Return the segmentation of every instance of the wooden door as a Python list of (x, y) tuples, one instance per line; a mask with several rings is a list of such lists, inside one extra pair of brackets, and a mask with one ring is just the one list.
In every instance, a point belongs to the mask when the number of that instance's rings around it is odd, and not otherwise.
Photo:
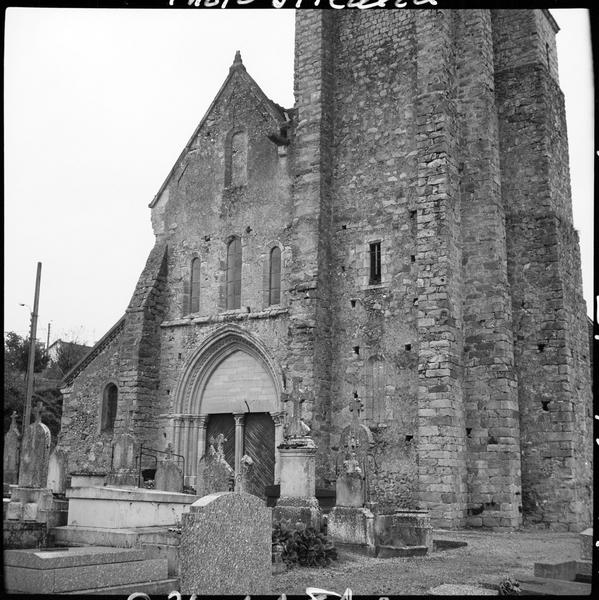
[(275, 429), (272, 417), (267, 413), (246, 413), (244, 425), (244, 453), (251, 457), (254, 463), (252, 487), (258, 495), (265, 497), (264, 490), (265, 486), (273, 485), (274, 481), (275, 447)]

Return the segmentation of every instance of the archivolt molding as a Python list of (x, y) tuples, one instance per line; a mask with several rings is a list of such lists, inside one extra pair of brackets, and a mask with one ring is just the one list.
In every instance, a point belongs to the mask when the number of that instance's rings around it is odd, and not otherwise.
[(236, 351), (243, 351), (262, 363), (273, 380), (279, 404), (276, 408), (277, 412), (281, 410), (280, 399), (283, 388), (283, 373), (271, 356), (265, 345), (253, 335), (239, 327), (232, 325), (226, 325), (206, 338), (192, 356), (188, 359), (176, 391), (175, 413), (182, 414), (200, 414), (200, 403), (203, 391), (211, 375), (224, 359)]

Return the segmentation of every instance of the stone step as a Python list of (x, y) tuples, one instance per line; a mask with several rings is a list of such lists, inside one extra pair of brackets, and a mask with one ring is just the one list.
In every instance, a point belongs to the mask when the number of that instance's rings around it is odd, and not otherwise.
[(383, 558), (405, 557), (418, 556), (425, 556), (428, 552), (428, 547), (424, 545), (412, 546), (402, 546), (380, 545), (376, 547), (376, 558)]
[(576, 582), (550, 578), (534, 577), (535, 576), (523, 577), (519, 576), (518, 581), (522, 595), (554, 595), (558, 596), (567, 595), (591, 595), (591, 585), (587, 583)]
[(167, 595), (174, 591), (178, 591), (180, 586), (178, 578), (171, 578), (162, 580), (149, 582), (129, 584), (100, 588), (89, 589), (66, 592), (66, 594), (89, 595), (108, 595), (117, 594), (127, 596), (136, 592), (148, 594), (149, 595), (154, 594)]
[(152, 550), (97, 547), (75, 547), (71, 548), (56, 548), (40, 550), (9, 550), (4, 553), (5, 573), (5, 584), (8, 592), (27, 593), (58, 593), (73, 592), (85, 589), (96, 589), (168, 580), (168, 561), (163, 558), (152, 558), (155, 554)]
[(573, 560), (569, 561), (546, 563), (534, 563), (534, 577), (551, 578), (562, 580), (584, 582), (591, 583), (592, 577), (592, 561)]

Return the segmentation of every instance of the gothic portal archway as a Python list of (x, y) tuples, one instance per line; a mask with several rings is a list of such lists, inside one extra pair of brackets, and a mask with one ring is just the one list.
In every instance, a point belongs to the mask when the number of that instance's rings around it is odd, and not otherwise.
[(211, 435), (223, 432), (228, 440), (225, 445), (225, 456), (237, 473), (243, 454), (248, 454), (254, 461), (254, 470), (258, 485), (263, 486), (278, 482), (278, 453), (276, 449), (282, 440), (283, 413), (280, 400), (284, 383), (282, 373), (260, 340), (236, 326), (225, 326), (205, 340), (187, 362), (176, 393), (175, 412), (172, 416), (172, 440), (176, 452), (185, 456), (185, 484), (195, 487), (198, 474), (198, 462), (204, 454)]

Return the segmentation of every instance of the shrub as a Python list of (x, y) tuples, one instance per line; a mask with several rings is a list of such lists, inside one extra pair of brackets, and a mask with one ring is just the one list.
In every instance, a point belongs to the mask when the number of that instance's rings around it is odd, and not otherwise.
[(297, 564), (301, 566), (312, 567), (327, 567), (333, 560), (337, 560), (337, 550), (324, 534), (316, 531), (313, 527), (291, 527), (288, 521), (274, 523), (272, 535), (272, 545), (278, 544), (283, 547), (282, 558), (285, 563), (289, 565)]

